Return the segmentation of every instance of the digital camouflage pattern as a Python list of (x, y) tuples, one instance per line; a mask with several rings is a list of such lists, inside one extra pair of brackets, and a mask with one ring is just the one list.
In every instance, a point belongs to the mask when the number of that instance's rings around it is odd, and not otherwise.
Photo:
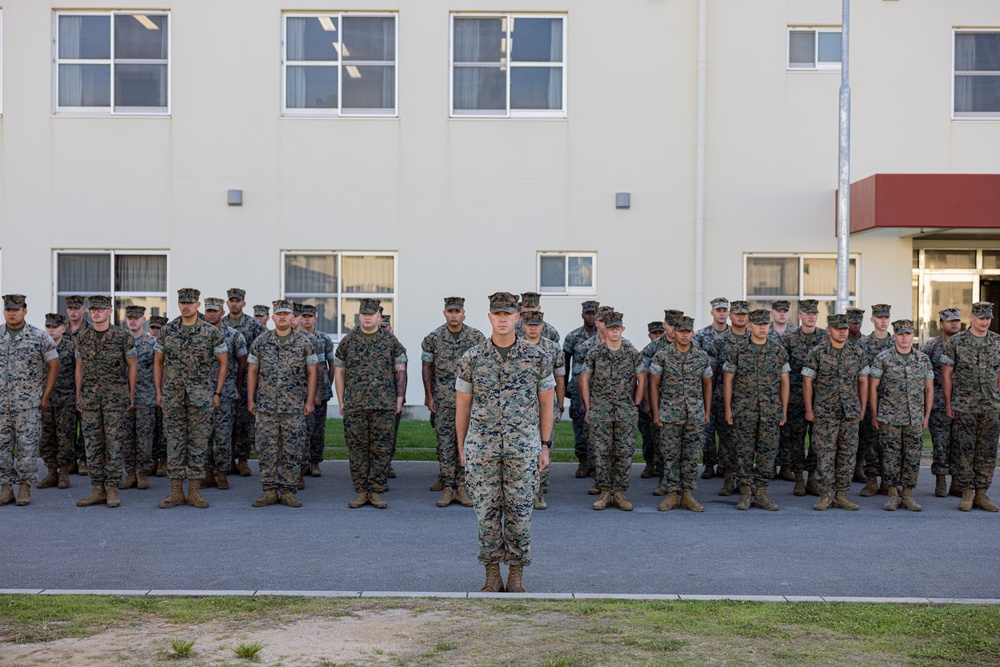
[(394, 409), (388, 410), (365, 409), (352, 411), (344, 415), (343, 421), (345, 436), (349, 457), (349, 464), (353, 486), (356, 493), (366, 492), (384, 493), (388, 488), (387, 481), (396, 434)]
[(358, 327), (345, 336), (335, 351), (335, 366), (345, 368), (345, 405), (341, 406), (342, 415), (359, 410), (389, 410), (395, 412), (396, 404), (395, 366), (407, 363), (406, 350), (393, 334), (383, 329), (377, 330), (369, 340)]
[(75, 345), (71, 337), (64, 335), (56, 348), (59, 355), (59, 372), (56, 383), (50, 395), (49, 408), (42, 413), (42, 432), (40, 444), (40, 455), (48, 468), (53, 469), (60, 466), (68, 466), (75, 461), (74, 444), (76, 433), (76, 414), (75, 375)]
[[(550, 360), (549, 369), (554, 378), (565, 377), (565, 354), (558, 343), (544, 337), (540, 338), (538, 346), (544, 351)], [(558, 402), (558, 396), (553, 391), (553, 431), (552, 438), (554, 441), (554, 433), (555, 425), (561, 421), (562, 407)], [(549, 488), (551, 465), (540, 472), (540, 489), (544, 494)]]
[(890, 486), (915, 487), (917, 482), (920, 465), (920, 460), (923, 443), (923, 425), (894, 425), (880, 422), (878, 432), (882, 458), (882, 478), (884, 483)]
[(307, 431), (309, 435), (309, 460), (313, 463), (318, 463), (322, 461), (324, 456), (326, 425), (328, 403), (331, 399), (333, 394), (332, 384), (330, 380), (330, 370), (333, 366), (334, 354), (336, 346), (331, 337), (324, 332), (314, 331), (316, 346), (314, 350), (317, 357), (317, 387), (316, 391), (319, 401), (312, 415), (307, 418)]
[[(550, 340), (558, 345), (560, 341), (560, 335), (558, 331), (554, 326), (547, 322), (543, 322), (541, 337)], [(515, 325), (515, 334), (519, 337), (524, 337), (524, 329), (522, 321), (519, 320)]]
[[(245, 460), (250, 458), (252, 444), (254, 440), (254, 417), (247, 410), (247, 398), (244, 391), (236, 405), (233, 432), (233, 456), (238, 459)], [(239, 331), (243, 336), (248, 350), (256, 338), (268, 330), (257, 319), (249, 316), (245, 313), (241, 313), (240, 317), (234, 319), (230, 316), (223, 320), (225, 324)], [(268, 314), (268, 306), (254, 306), (254, 314)], [(258, 308), (262, 308), (264, 313), (258, 313)], [(242, 380), (245, 387), (245, 376)]]
[(932, 475), (939, 475), (954, 474), (950, 450), (952, 419), (947, 416), (945, 409), (941, 370), (945, 339), (943, 335), (939, 335), (926, 342), (921, 350), (929, 357), (934, 374), (934, 399), (928, 427), (932, 440), (933, 456), (931, 470)]
[[(864, 471), (867, 477), (882, 476), (881, 467), (881, 448), (879, 444), (879, 435), (872, 425), (869, 411), (867, 409), (859, 427), (859, 448), (858, 457), (864, 460)], [(892, 336), (887, 334), (884, 338), (877, 338), (873, 333), (863, 336), (857, 343), (858, 347), (864, 352), (869, 368), (873, 365), (876, 357), (882, 352), (894, 346)], [(885, 304), (877, 304), (873, 309), (873, 314), (876, 307)], [(887, 315), (887, 311), (879, 310)]]
[(575, 453), (578, 458), (586, 458), (588, 450), (588, 434), (589, 430), (582, 410), (583, 404), (576, 390), (576, 377), (582, 369), (586, 350), (584, 344), (598, 336), (596, 329), (593, 333), (588, 334), (583, 326), (573, 330), (565, 337), (562, 347), (564, 354), (571, 360), (570, 367), (571, 374), (566, 383), (566, 395), (570, 397), (570, 407), (569, 414), (573, 425), (575, 445)]
[(952, 439), (955, 467), (955, 475), (959, 488), (989, 489), (992, 483), (997, 453), (997, 444), (1000, 439), (1000, 415), (996, 412), (979, 413), (967, 412), (956, 412), (953, 422)]
[(138, 337), (134, 337), (133, 341), (136, 353), (137, 367), (137, 377), (133, 402), (135, 406), (156, 407), (156, 395), (153, 374), (156, 341), (154, 337), (146, 332)]
[(914, 426), (921, 425), (921, 433), (925, 410), (925, 382), (933, 380), (933, 371), (929, 358), (921, 351), (913, 350), (907, 355), (900, 355), (894, 346), (878, 355), (870, 369), (870, 377), (879, 380), (877, 414), (878, 422), (896, 426)]
[(275, 490), (280, 494), (296, 492), (302, 464), (302, 454), (306, 440), (306, 417), (301, 410), (297, 414), (289, 413), (281, 413), (257, 412), (255, 426), (256, 441), (261, 477), (261, 484), (264, 491)]
[(156, 420), (157, 408), (153, 406), (145, 406), (135, 405), (134, 409), (126, 413), (126, 427), (128, 435), (125, 445), (123, 457), (124, 461), (124, 468), (126, 472), (144, 472), (152, 467), (152, 452), (156, 436)]
[(812, 334), (807, 335), (799, 328), (788, 332), (779, 340), (788, 355), (790, 369), (789, 378), (790, 392), (789, 396), (788, 415), (785, 430), (787, 437), (784, 441), (779, 441), (779, 453), (777, 458), (788, 465), (793, 472), (815, 471), (816, 459), (812, 452), (806, 458), (805, 443), (807, 434), (811, 435), (812, 425), (805, 420), (805, 410), (802, 389), (803, 365), (809, 353), (815, 346), (825, 344), (829, 341), (829, 335), (826, 330), (817, 328)]
[[(712, 418), (706, 430), (703, 448), (705, 465), (718, 464), (722, 472), (735, 472), (736, 460), (733, 427), (726, 422), (723, 392), (723, 375), (722, 368), (732, 349), (739, 342), (749, 338), (749, 329), (741, 336), (734, 334), (729, 326), (723, 332), (713, 331), (712, 336), (704, 342), (712, 346), (708, 349), (702, 348), (709, 356), (713, 369), (714, 378), (713, 385)], [(716, 449), (716, 433), (719, 437)]]

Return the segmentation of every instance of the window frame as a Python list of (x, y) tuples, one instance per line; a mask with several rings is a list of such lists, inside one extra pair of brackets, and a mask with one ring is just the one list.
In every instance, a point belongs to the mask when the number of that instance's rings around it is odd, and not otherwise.
[[(822, 303), (836, 302), (836, 296), (804, 293), (804, 269), (806, 260), (813, 259), (837, 260), (837, 253), (788, 253), (744, 252), (743, 257), (743, 286), (742, 291), (743, 299), (749, 301), (771, 301), (785, 298), (794, 304), (805, 299), (814, 299)], [(748, 287), (748, 272), (749, 262), (754, 259), (798, 259), (798, 294), (756, 295), (750, 295)], [(861, 257), (860, 253), (849, 253), (849, 261), (855, 262), (855, 295), (848, 295), (848, 301), (851, 307), (856, 307), (861, 301), (862, 269)]]
[[(536, 256), (536, 291), (544, 297), (596, 297), (598, 292), (598, 253), (594, 251), (537, 251)], [(560, 292), (543, 291), (541, 284), (541, 263), (543, 257), (562, 257), (566, 259), (564, 278), (564, 291)], [(584, 257), (592, 259), (593, 275), (591, 287), (574, 287), (569, 285), (569, 259), (573, 257)]]
[[(169, 312), (171, 302), (170, 297), (171, 271), (171, 255), (169, 250), (161, 249), (135, 249), (81, 248), (57, 248), (52, 250), (53, 263), (52, 268), (52, 312), (59, 312), (59, 297), (63, 294), (81, 294), (85, 296), (96, 295), (107, 295), (111, 297), (113, 314), (117, 314), (117, 298), (142, 297), (165, 298), (165, 314)], [(59, 256), (64, 255), (103, 255), (110, 255), (109, 285), (111, 289), (107, 292), (87, 292), (76, 290), (64, 293), (59, 291)], [(164, 256), (166, 264), (166, 290), (162, 292), (115, 291), (115, 278), (116, 260), (117, 256)], [(124, 326), (125, 322), (116, 322), (113, 315), (113, 324)]]
[[(280, 58), (280, 96), (281, 118), (342, 118), (399, 119), (399, 55), (399, 12), (352, 12), (348, 11), (310, 12), (284, 11), (281, 15)], [(343, 20), (345, 18), (392, 18), (394, 26), (394, 77), (393, 108), (384, 112), (378, 112), (368, 109), (364, 113), (344, 112), (343, 105), (343, 78), (346, 67), (341, 52), (343, 48)], [(335, 61), (288, 61), (287, 56), (287, 18), (318, 18), (322, 17), (336, 18), (338, 22), (338, 51), (339, 59)], [(287, 103), (287, 70), (290, 62), (295, 66), (336, 66), (338, 73), (338, 105), (336, 109), (308, 109), (288, 108)], [(371, 64), (384, 66), (384, 61), (357, 61), (349, 64), (364, 66)]]
[(956, 81), (959, 76), (995, 76), (1000, 77), (1000, 70), (972, 71), (967, 70), (957, 71), (956, 54), (957, 39), (960, 34), (995, 34), (1000, 35), (1000, 28), (957, 28), (952, 30), (951, 51), (951, 120), (968, 121), (993, 121), (1000, 120), (1000, 110), (988, 112), (956, 112)]
[[(500, 120), (524, 119), (537, 120), (564, 120), (568, 118), (568, 14), (555, 12), (531, 13), (453, 12), (449, 14), (449, 118), (453, 120), (475, 119)], [(455, 96), (455, 18), (476, 18), (480, 19), (497, 18), (508, 21), (505, 36), (506, 52), (500, 68), (506, 72), (506, 108), (504, 113), (483, 113), (479, 110), (457, 113), (454, 106)], [(511, 20), (520, 18), (560, 19), (562, 23), (562, 53), (560, 62), (534, 62), (514, 63), (511, 59)], [(540, 68), (560, 67), (562, 71), (561, 92), (562, 106), (561, 110), (523, 109), (511, 109), (511, 83), (510, 68), (532, 68)]]
[[(364, 298), (391, 299), (393, 306), (393, 316), (392, 327), (394, 331), (398, 330), (399, 266), (398, 251), (372, 250), (303, 250), (285, 249), (280, 251), (280, 293), (283, 298), (310, 298), (337, 299), (337, 314), (338, 332), (325, 331), (337, 345), (349, 331), (343, 331), (343, 300)], [(286, 292), (286, 263), (288, 255), (336, 256), (337, 276), (337, 292), (325, 293)], [(389, 293), (372, 293), (356, 292), (344, 293), (343, 288), (343, 257), (368, 256), (391, 257), (393, 261), (393, 291)]]
[[(834, 62), (820, 62), (819, 57), (819, 33), (840, 35), (842, 40), (842, 26), (788, 26), (786, 33), (786, 71), (791, 72), (841, 72), (841, 59)], [(813, 54), (814, 61), (812, 67), (793, 66), (791, 62), (791, 40), (792, 34), (797, 32), (811, 32), (815, 35)]]

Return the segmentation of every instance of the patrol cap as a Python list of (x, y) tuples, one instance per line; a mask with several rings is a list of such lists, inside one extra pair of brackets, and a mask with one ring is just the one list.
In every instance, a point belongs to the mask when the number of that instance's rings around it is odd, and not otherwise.
[(254, 314), (255, 316), (259, 316), (268, 315), (270, 310), (268, 306), (260, 304), (253, 306)]
[(383, 315), (382, 321), (379, 326), (384, 329), (388, 329), (391, 325), (391, 315)]
[(72, 295), (65, 298), (66, 306), (68, 308), (83, 308), (85, 298), (80, 295)]
[(790, 300), (778, 299), (780, 300), (773, 300), (771, 306), (771, 310), (779, 310), (790, 311)]
[(507, 292), (496, 292), (488, 297), (490, 302), (490, 313), (494, 313), (504, 312), (510, 314), (518, 312), (518, 299), (517, 295)]
[(160, 328), (165, 325), (168, 321), (167, 317), (161, 316), (151, 316), (148, 321), (150, 328)]
[(302, 316), (310, 316), (315, 317), (317, 314), (317, 309), (315, 305), (310, 304), (306, 304), (302, 306)]
[(17, 309), (26, 308), (26, 296), (19, 294), (9, 294), (7, 295), (3, 295), (4, 309)]
[(383, 306), (379, 305), (378, 308), (378, 314), (383, 316), (384, 310)]
[(910, 333), (914, 333), (914, 328), (912, 320), (908, 319), (899, 319), (892, 323), (894, 334)]
[(282, 313), (294, 313), (293, 301), (286, 299), (279, 299), (272, 302), (272, 309), (275, 314)]
[(744, 300), (735, 300), (730, 303), (730, 314), (746, 314), (750, 312), (749, 303)]
[(798, 308), (799, 312), (809, 314), (818, 313), (818, 301), (814, 299), (806, 299), (798, 301)]
[(876, 304), (872, 306), (872, 316), (877, 317), (889, 317), (890, 315), (891, 305), (887, 304)]
[(662, 321), (653, 321), (648, 323), (648, 333), (655, 333), (659, 332), (661, 333), (665, 331)]
[[(770, 324), (770, 312), (766, 309), (755, 309), (749, 313), (749, 323), (757, 325)], [(738, 302), (733, 302), (733, 306), (735, 307)]]
[(93, 295), (89, 297), (89, 309), (110, 309), (112, 306), (112, 300), (110, 296), (104, 295)]
[(293, 311), (292, 311), (295, 316), (301, 316), (303, 307), (301, 303), (292, 301), (292, 305)]
[(234, 287), (227, 290), (227, 299), (234, 299), (245, 300), (246, 290), (239, 288)]
[(371, 298), (362, 298), (360, 301), (359, 310), (359, 314), (373, 315), (379, 312), (380, 300)]
[(223, 299), (215, 297), (207, 297), (204, 302), (204, 308), (207, 312), (208, 310), (219, 311), (224, 310), (224, 303)]
[(673, 326), (677, 319), (684, 315), (683, 311), (670, 309), (664, 311), (664, 322), (669, 325)]
[(827, 319), (827, 324), (828, 328), (837, 329), (845, 329), (849, 328), (847, 315), (843, 314), (835, 314), (829, 316)]
[(465, 299), (462, 297), (454, 296), (444, 297), (444, 310), (457, 310), (459, 311), (464, 310)]
[(45, 327), (52, 327), (65, 326), (67, 322), (66, 317), (59, 313), (47, 313), (45, 316)]
[(182, 288), (178, 290), (178, 303), (195, 303), (200, 301), (201, 292), (194, 288)]
[(866, 310), (863, 308), (848, 308), (846, 312), (846, 321), (849, 323), (855, 323), (855, 324), (863, 322), (863, 320)]
[(981, 319), (993, 319), (993, 310), (994, 304), (991, 302), (981, 301), (973, 304), (972, 307), (972, 315)]
[(623, 315), (619, 312), (613, 311), (605, 315), (604, 322), (606, 328), (615, 327), (623, 327)]
[(598, 301), (590, 300), (583, 302), (581, 306), (582, 310), (582, 314), (589, 312), (596, 312), (600, 305)]
[(533, 307), (539, 307), (541, 294), (534, 292), (526, 292), (521, 294), (521, 306), (530, 308)]
[(730, 303), (728, 299), (724, 297), (719, 297), (710, 301), (711, 309), (729, 309)]
[(544, 313), (541, 311), (527, 311), (522, 314), (522, 323), (525, 325), (540, 325), (544, 323)]
[(614, 307), (610, 306), (601, 306), (597, 309), (596, 316), (596, 320), (603, 322), (606, 316), (614, 311)]
[(939, 321), (961, 321), (961, 316), (960, 309), (952, 307), (950, 308), (946, 308), (939, 311)]
[(676, 331), (694, 331), (694, 321), (692, 317), (686, 316), (682, 316), (676, 320), (674, 327)]
[(146, 307), (139, 305), (130, 305), (126, 307), (126, 317), (142, 317), (145, 315)]

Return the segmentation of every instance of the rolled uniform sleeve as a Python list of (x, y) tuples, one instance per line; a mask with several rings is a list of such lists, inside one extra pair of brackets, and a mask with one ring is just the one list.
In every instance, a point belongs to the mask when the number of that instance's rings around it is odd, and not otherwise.
[(464, 394), (472, 394), (473, 388), (473, 372), (470, 355), (467, 352), (460, 360), (457, 368), (455, 390)]
[(424, 363), (432, 363), (435, 358), (435, 351), (434, 346), (435, 342), (433, 336), (426, 336), (421, 343), (421, 361)]

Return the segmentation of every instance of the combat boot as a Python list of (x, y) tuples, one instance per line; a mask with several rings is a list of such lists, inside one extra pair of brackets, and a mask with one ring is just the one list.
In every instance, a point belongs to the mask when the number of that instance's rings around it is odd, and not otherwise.
[(734, 484), (734, 476), (732, 472), (724, 472), (724, 482), (722, 487), (719, 492), (719, 496), (731, 496), (735, 489)]
[(292, 508), (298, 508), (302, 506), (302, 503), (296, 496), (293, 492), (285, 492), (280, 495), (280, 503)]
[(466, 486), (459, 486), (456, 490), (455, 495), (455, 499), (458, 503), (464, 507), (473, 507), (473, 501), (468, 497)]
[(679, 507), (679, 501), (677, 491), (669, 492), (664, 499), (657, 507), (658, 511), (670, 511)]
[(89, 470), (88, 465), (86, 460), (80, 460), (78, 464), (78, 474), (81, 476), (89, 476)]
[(127, 473), (125, 478), (118, 488), (125, 490), (132, 488), (136, 486), (138, 481), (135, 472), (131, 471)]
[(46, 477), (39, 481), (36, 487), (40, 489), (50, 488), (57, 485), (59, 480), (58, 468), (48, 468), (48, 473)]
[(953, 474), (951, 481), (951, 483), (948, 495), (961, 498), (963, 494), (961, 486), (957, 482), (955, 477)]
[(377, 509), (387, 509), (387, 503), (381, 497), (378, 493), (373, 491), (369, 493), (369, 502)]
[(11, 484), (3, 484), (0, 488), (0, 506), (8, 504), (14, 500), (13, 488)]
[(68, 466), (60, 466), (58, 474), (58, 489), (65, 489), (70, 487), (70, 478), (68, 470)]
[(841, 509), (852, 511), (858, 511), (859, 506), (848, 499), (846, 491), (837, 491), (832, 502), (832, 506)]
[(77, 501), (76, 505), (79, 507), (84, 507), (107, 503), (107, 496), (104, 484), (94, 484), (91, 493), (87, 496)]
[(751, 505), (751, 487), (748, 485), (741, 485), (739, 488), (740, 498), (736, 506), (736, 510), (748, 510)]
[(137, 489), (142, 490), (148, 490), (150, 487), (148, 476), (145, 471), (140, 471), (137, 475)]
[(794, 472), (794, 482), (793, 495), (798, 496), (806, 496), (806, 487), (804, 481), (802, 472)]
[(889, 486), (887, 489), (887, 495), (888, 497), (884, 506), (884, 510), (889, 511), (896, 511), (900, 503), (900, 499), (897, 487), (893, 486)]
[(911, 511), (918, 512), (922, 510), (922, 507), (912, 497), (913, 487), (904, 487), (903, 490), (900, 504), (904, 508)]
[(868, 479), (864, 472), (863, 468), (863, 464), (861, 461), (857, 461), (853, 475), (853, 481), (858, 483), (867, 484)]
[(814, 504), (813, 509), (817, 511), (824, 511), (828, 509), (831, 505), (831, 494), (828, 492), (821, 492), (818, 501)]
[(443, 490), (444, 486), (441, 480), (437, 479), (428, 489), (433, 492), (438, 492)]
[(226, 470), (220, 470), (216, 472), (216, 485), (219, 490), (228, 490), (230, 487)]
[(611, 502), (612, 498), (611, 491), (605, 490), (600, 491), (600, 497), (592, 505), (592, 509), (600, 511), (606, 509)]
[[(888, 486), (883, 478), (880, 485), (878, 487), (878, 494), (883, 495), (888, 495), (890, 486)], [(897, 496), (898, 494), (898, 487), (897, 489)]]
[(816, 484), (816, 478), (815, 473), (811, 471), (807, 473), (807, 479), (806, 483), (805, 488), (806, 493), (813, 496), (818, 496), (819, 494)]
[(279, 500), (277, 491), (274, 489), (269, 489), (264, 491), (262, 495), (252, 502), (252, 507), (262, 507), (277, 504)]
[(30, 484), (20, 484), (16, 500), (16, 506), (27, 506), (30, 502)]
[(782, 465), (777, 477), (785, 481), (790, 481), (797, 482), (801, 477), (800, 473), (793, 473), (788, 465)]
[(757, 487), (753, 502), (753, 506), (769, 511), (776, 511), (780, 509), (778, 505), (769, 499), (767, 492), (768, 485), (759, 485)]
[(348, 507), (352, 509), (356, 509), (361, 507), (368, 503), (369, 496), (367, 491), (361, 491), (356, 494), (355, 498), (348, 502)]
[(304, 470), (303, 471), (304, 466), (300, 466), (300, 471), (296, 487), (298, 491), (305, 489)]
[(322, 477), (322, 472), (320, 468), (320, 462), (314, 462), (310, 464), (310, 476), (315, 477)]
[(662, 482), (661, 482), (652, 490), (652, 495), (657, 496), (662, 496), (667, 495), (667, 492)]
[(602, 492), (601, 491), (598, 487), (596, 481), (595, 482), (587, 491), (588, 495), (598, 495)]
[(239, 469), (237, 465), (237, 462), (235, 458), (231, 458), (230, 465), (228, 472), (231, 475), (235, 475), (239, 474)]
[(252, 472), (250, 468), (246, 459), (240, 459), (238, 462), (237, 467), (239, 475), (243, 477), (248, 477), (252, 475)]
[(206, 469), (204, 477), (200, 483), (200, 488), (208, 488), (216, 486), (216, 480), (215, 476), (214, 471)]
[(536, 494), (534, 500), (533, 508), (536, 510), (543, 510), (547, 509), (547, 504), (544, 498), (544, 493), (540, 490)]
[(436, 502), (437, 507), (443, 508), (449, 506), (452, 502), (454, 498), (454, 492), (452, 486), (447, 486), (449, 487), (445, 487), (441, 496)]
[(867, 478), (866, 485), (860, 492), (860, 497), (870, 497), (876, 495), (878, 492), (878, 481), (876, 477), (872, 476)]
[[(986, 493), (987, 489), (983, 488), (975, 489), (975, 492), (972, 506), (989, 512), (996, 512), (1000, 511), (1000, 508), (987, 497)], [(23, 490), (25, 485), (21, 485)]]
[(948, 495), (947, 488), (947, 475), (936, 475), (935, 496), (938, 497), (945, 497)]
[(584, 478), (588, 476), (589, 468), (587, 460), (587, 457), (583, 456), (582, 457), (578, 457), (579, 463), (577, 470), (575, 472), (575, 478)]
[(523, 564), (511, 564), (509, 570), (506, 591), (510, 593), (523, 593), (527, 592), (523, 585)]
[(683, 489), (680, 504), (681, 508), (696, 512), (703, 512), (705, 507), (694, 498), (692, 489)]
[(155, 475), (157, 477), (166, 477), (168, 473), (167, 472), (167, 459), (164, 457), (162, 457), (157, 460)]
[(715, 475), (715, 471), (713, 465), (705, 465), (701, 477), (703, 479), (712, 479)]
[(962, 498), (959, 504), (958, 509), (961, 511), (971, 511), (974, 499), (974, 490), (970, 488), (964, 488), (962, 491)]
[(480, 592), (486, 592), (497, 593), (504, 592), (504, 586), (500, 570), (500, 563), (490, 563), (485, 566), (486, 574), (486, 581), (484, 586)]
[(389, 477), (387, 478), (395, 479), (397, 476), (397, 474), (393, 467), (390, 465), (389, 471), (387, 476)]
[(199, 508), (208, 508), (209, 504), (200, 493), (201, 480), (196, 479), (189, 479), (188, 484), (187, 504)]
[(73, 460), (68, 467), (68, 474), (73, 475), (78, 473), (78, 465), (76, 460)]
[(118, 494), (118, 488), (113, 486), (108, 486), (106, 490), (106, 503), (109, 508), (116, 508), (120, 507), (120, 500)]
[(655, 474), (654, 467), (651, 463), (647, 463), (644, 468), (640, 474), (640, 478), (645, 479), (652, 478)]
[(614, 504), (622, 511), (633, 511), (633, 505), (626, 497), (623, 489), (616, 489), (613, 493)]

